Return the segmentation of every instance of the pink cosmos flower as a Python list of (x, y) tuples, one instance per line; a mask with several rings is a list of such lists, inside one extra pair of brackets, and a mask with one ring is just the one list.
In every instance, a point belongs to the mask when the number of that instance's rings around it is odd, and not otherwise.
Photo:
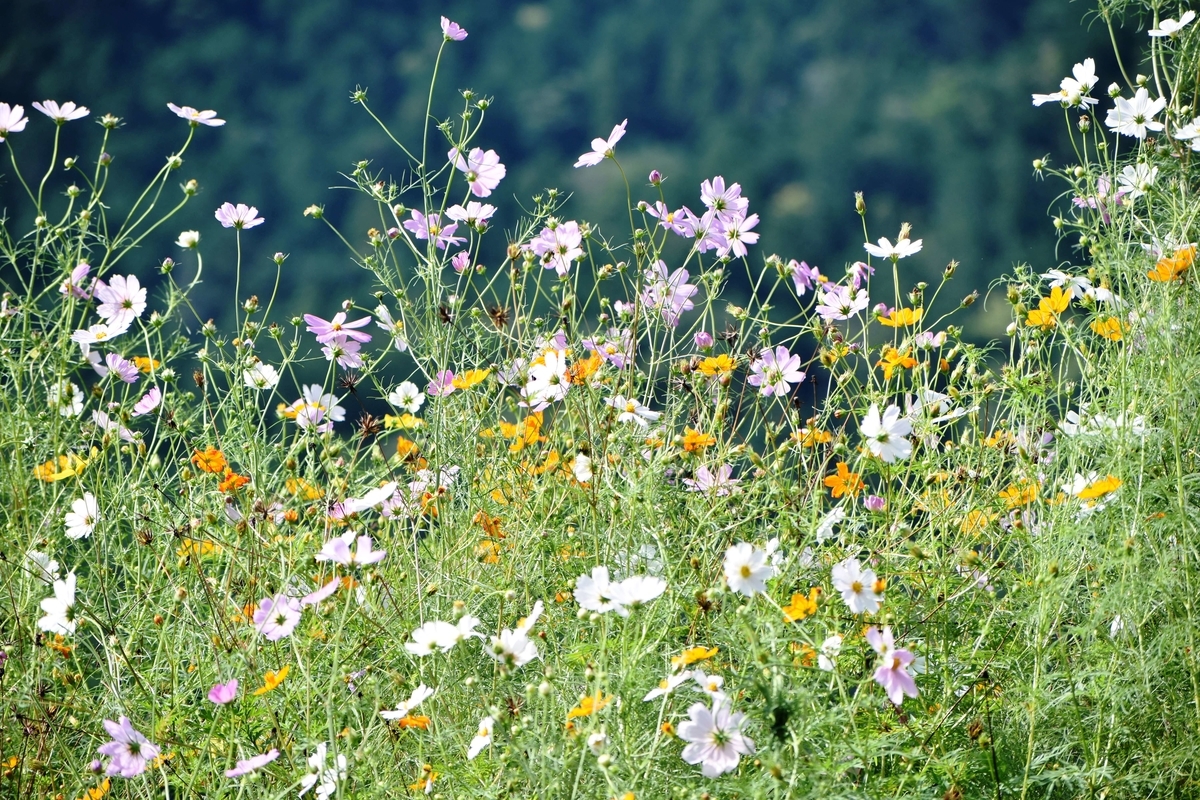
[(338, 335), (322, 348), (323, 353), (328, 361), (335, 361), (344, 368), (353, 369), (361, 367), (364, 363), (360, 354), (361, 346), (360, 342), (350, 339), (345, 335)]
[(446, 249), (448, 245), (457, 245), (467, 241), (462, 237), (452, 236), (458, 227), (456, 222), (442, 227), (439, 214), (433, 213), (427, 216), (415, 209), (411, 211), (411, 219), (403, 221), (403, 227), (408, 230), (419, 240), (432, 240), (438, 249)]
[(715, 218), (722, 224), (727, 224), (739, 216), (743, 216), (748, 209), (749, 199), (741, 196), (741, 189), (740, 184), (736, 183), (726, 186), (723, 176), (716, 176), (710, 181), (704, 181), (701, 185), (701, 199), (705, 206), (715, 214)]
[(129, 719), (122, 715), (117, 723), (107, 719), (102, 722), (112, 740), (98, 748), (98, 753), (111, 759), (106, 771), (108, 775), (129, 778), (135, 777), (145, 771), (150, 761), (159, 755), (161, 749), (132, 727)]
[(817, 267), (809, 267), (806, 262), (793, 260), (789, 263), (798, 298), (804, 296), (805, 292), (820, 283), (821, 276)]
[(680, 724), (678, 730), (679, 737), (688, 743), (681, 755), (688, 764), (702, 764), (702, 776), (713, 778), (736, 769), (741, 754), (754, 754), (755, 743), (741, 732), (746, 719), (743, 713), (733, 713), (728, 701), (715, 699), (711, 710), (702, 703), (695, 703), (688, 710), (689, 718)]
[(318, 343), (326, 344), (340, 336), (363, 343), (370, 342), (373, 337), (369, 334), (355, 330), (369, 324), (372, 320), (369, 316), (350, 322), (346, 322), (346, 312), (338, 312), (330, 322), (311, 314), (304, 314), (303, 318), (307, 325), (306, 330), (315, 334)]
[(4, 141), (6, 137), (12, 133), (20, 132), (25, 129), (28, 119), (24, 114), (23, 105), (10, 105), (6, 103), (0, 103), (0, 142)]
[(215, 217), (225, 228), (248, 229), (261, 224), (266, 220), (258, 216), (258, 210), (254, 207), (249, 207), (241, 203), (236, 206), (226, 201), (215, 213)]
[(302, 607), (307, 607), (312, 605), (316, 605), (334, 594), (338, 588), (341, 582), (340, 578), (335, 577), (323, 586), (311, 593), (303, 597), (300, 602)]
[(678, 326), (682, 312), (694, 309), (694, 304), (691, 299), (698, 291), (697, 286), (687, 283), (689, 272), (681, 267), (668, 275), (667, 267), (664, 261), (659, 260), (646, 271), (647, 282), (641, 298), (644, 306), (660, 312), (664, 320), (670, 327)]
[(696, 240), (696, 248), (698, 252), (703, 253), (724, 247), (726, 242), (722, 229), (722, 221), (717, 210), (711, 209), (707, 210), (701, 217), (697, 217), (685, 207), (681, 210), (684, 214), (684, 218), (681, 223), (689, 233), (683, 234)]
[(744, 217), (739, 211), (720, 224), (718, 229), (723, 242), (717, 249), (718, 256), (724, 257), (732, 253), (733, 257), (745, 257), (748, 252), (746, 245), (757, 243), (760, 234), (751, 231), (757, 224), (759, 220), (757, 213)]
[(864, 507), (869, 511), (877, 513), (883, 511), (886, 507), (886, 498), (876, 495), (867, 495), (863, 501)]
[(632, 332), (627, 328), (623, 329), (609, 328), (607, 334), (598, 334), (592, 337), (581, 341), (581, 345), (591, 352), (597, 353), (606, 361), (618, 369), (624, 369), (633, 359), (633, 347)]
[(701, 330), (694, 334), (693, 340), (696, 347), (702, 351), (706, 351), (714, 346), (715, 341), (712, 335), (706, 331)]
[(251, 773), (276, 760), (279, 755), (279, 751), (273, 748), (266, 753), (253, 756), (251, 758), (238, 761), (236, 767), (225, 772), (226, 777), (231, 778), (240, 777)]
[(147, 305), (146, 301), (147, 291), (133, 275), (127, 276), (115, 275), (106, 283), (97, 280), (94, 289), (94, 295), (98, 302), (97, 313), (102, 319), (110, 320), (110, 324), (118, 325), (130, 323), (141, 316)]
[(90, 299), (92, 294), (91, 289), (85, 291), (83, 288), (84, 281), (91, 269), (90, 265), (82, 261), (72, 270), (70, 277), (63, 281), (60, 285), (59, 290), (60, 294), (65, 295), (69, 293), (79, 299)]
[(252, 617), (257, 629), (268, 641), (275, 641), (290, 636), (301, 619), (301, 605), (297, 599), (280, 594), (272, 598), (263, 599)]
[(591, 144), (593, 150), (580, 156), (574, 166), (576, 168), (587, 166), (589, 167), (601, 163), (605, 158), (614, 157), (614, 147), (626, 133), (627, 119), (613, 128), (608, 139), (595, 138)]
[(213, 110), (198, 111), (198, 110), (189, 106), (179, 107), (172, 103), (168, 103), (168, 108), (179, 117), (189, 121), (193, 128), (202, 125), (213, 127), (223, 126), (226, 121), (222, 119), (216, 119), (217, 112)]
[(857, 291), (863, 287), (875, 272), (875, 268), (863, 262), (859, 261), (851, 265), (849, 272), (853, 288)]
[(461, 205), (453, 205), (446, 211), (447, 217), (453, 220), (465, 223), (469, 226), (481, 231), (485, 230), (488, 222), (498, 209), (490, 204), (482, 204), (476, 201), (469, 201), (465, 208)]
[(456, 273), (461, 274), (466, 271), (470, 264), (470, 254), (466, 251), (461, 251), (451, 258), (451, 265)]
[(684, 207), (676, 211), (670, 210), (663, 201), (656, 201), (653, 206), (646, 206), (645, 211), (648, 215), (658, 220), (661, 227), (678, 235), (685, 236), (692, 235), (686, 222), (687, 218), (692, 213)]
[(129, 321), (122, 323), (111, 322), (109, 323), (97, 323), (86, 329), (77, 330), (72, 334), (71, 339), (82, 346), (88, 346), (111, 340), (127, 332), (130, 325)]
[[(349, 567), (364, 566), (380, 562), (386, 557), (386, 550), (374, 550), (371, 537), (367, 535), (360, 535), (356, 537), (353, 531), (348, 531), (325, 542), (321, 549), (313, 558), (317, 561), (329, 561)], [(394, 493), (395, 487), (394, 482), (387, 493), (379, 502), (386, 500)], [(356, 543), (355, 551), (351, 552), (350, 543)]]
[(546, 226), (525, 248), (539, 257), (544, 268), (555, 269), (559, 277), (566, 277), (573, 263), (584, 255), (582, 247), (582, 234), (576, 221), (568, 221)]
[(732, 489), (739, 483), (739, 479), (732, 479), (732, 465), (724, 464), (717, 469), (716, 473), (712, 472), (707, 465), (703, 465), (697, 469), (694, 478), (684, 478), (683, 483), (687, 486), (689, 491), (711, 493), (717, 496), (726, 496), (730, 494)]
[(443, 16), (440, 20), (441, 29), (446, 40), (451, 41), (461, 41), (468, 37), (468, 32), (456, 23)]
[(797, 384), (805, 380), (805, 373), (799, 369), (801, 362), (800, 356), (790, 353), (786, 346), (780, 345), (773, 351), (768, 348), (751, 365), (751, 374), (747, 380), (750, 385), (758, 386), (762, 395), (768, 397), (772, 395), (784, 396), (790, 392), (793, 384)]
[(114, 353), (110, 353), (106, 355), (105, 360), (110, 372), (116, 374), (120, 379), (126, 383), (131, 384), (135, 383), (139, 378), (139, 373), (137, 367), (131, 362), (126, 360), (119, 355)]
[(132, 443), (136, 441), (136, 436), (132, 431), (122, 425), (116, 420), (110, 418), (108, 414), (103, 411), (97, 409), (92, 411), (92, 418), (94, 423), (98, 429), (106, 433), (115, 433), (124, 441)]
[(455, 376), (452, 370), (445, 370), (436, 374), (433, 380), (427, 385), (427, 395), (435, 397), (443, 397), (452, 394), (455, 390), (453, 382)]
[(53, 100), (48, 100), (41, 102), (33, 102), (33, 107), (47, 116), (53, 119), (59, 124), (84, 117), (90, 113), (88, 108), (76, 105), (73, 101), (64, 102), (61, 106)]
[(866, 292), (853, 290), (849, 287), (838, 284), (824, 284), (818, 295), (818, 304), (815, 309), (818, 315), (827, 321), (846, 320), (856, 315), (867, 307), (870, 302), (869, 297)]
[(898, 707), (902, 704), (904, 696), (917, 697), (918, 692), (913, 675), (907, 670), (914, 660), (913, 654), (905, 649), (896, 649), (890, 627), (885, 626), (882, 633), (874, 626), (870, 626), (866, 635), (868, 641), (880, 656), (880, 660), (873, 677), (878, 684), (884, 689), (892, 703)]
[(219, 683), (215, 684), (210, 690), (207, 695), (208, 700), (217, 705), (224, 705), (229, 703), (236, 699), (239, 683), (237, 679), (232, 679), (228, 682), (223, 684)]
[(448, 159), (461, 171), (465, 173), (472, 194), (477, 197), (488, 197), (506, 175), (506, 168), (499, 160), (498, 154), (493, 150), (484, 151), (480, 148), (473, 148), (465, 159), (456, 147), (448, 152)]

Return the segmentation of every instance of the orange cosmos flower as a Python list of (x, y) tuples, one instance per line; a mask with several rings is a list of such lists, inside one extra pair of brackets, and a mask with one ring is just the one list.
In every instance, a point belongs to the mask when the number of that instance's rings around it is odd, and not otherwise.
[(263, 676), (264, 685), (253, 691), (253, 696), (260, 696), (272, 691), (278, 687), (286, 678), (290, 670), (290, 665), (286, 665), (277, 671), (267, 671)]
[(221, 450), (211, 447), (209, 447), (204, 450), (196, 450), (193, 454), (191, 458), (192, 463), (199, 469), (204, 472), (218, 474), (224, 473), (228, 465), (224, 455)]
[(864, 484), (860, 477), (859, 473), (850, 472), (845, 462), (837, 462), (837, 474), (828, 476), (824, 480), (824, 485), (831, 489), (831, 493), (834, 498), (839, 498), (846, 494), (855, 497), (864, 488)]
[(900, 368), (909, 369), (917, 365), (917, 360), (909, 355), (908, 349), (902, 353), (895, 348), (889, 347), (884, 350), (883, 356), (876, 366), (882, 367), (884, 374), (885, 381), (890, 380), (895, 369)]
[(686, 650), (680, 655), (671, 658), (671, 664), (673, 668), (678, 669), (679, 667), (688, 666), (697, 662), (710, 659), (719, 652), (719, 648), (715, 647), (711, 648), (706, 648), (702, 646), (696, 646)]
[(1189, 245), (1177, 250), (1173, 256), (1160, 258), (1154, 269), (1146, 274), (1149, 279), (1156, 282), (1168, 282), (1178, 279), (1192, 265), (1196, 251), (1196, 245)]
[(703, 433), (691, 428), (686, 428), (683, 440), (683, 447), (685, 451), (694, 453), (716, 444), (716, 439), (710, 434)]
[(569, 711), (567, 716), (568, 720), (592, 715), (606, 706), (612, 701), (612, 695), (605, 696), (602, 691), (598, 690), (595, 695), (582, 697), (577, 705)]
[(791, 623), (800, 621), (816, 613), (817, 609), (817, 600), (821, 593), (820, 587), (812, 587), (806, 597), (803, 593), (794, 593), (789, 604), (782, 608), (785, 622)]
[(224, 477), (218, 485), (219, 491), (226, 493), (233, 493), (250, 482), (249, 478), (233, 472), (230, 468), (226, 467), (224, 471)]

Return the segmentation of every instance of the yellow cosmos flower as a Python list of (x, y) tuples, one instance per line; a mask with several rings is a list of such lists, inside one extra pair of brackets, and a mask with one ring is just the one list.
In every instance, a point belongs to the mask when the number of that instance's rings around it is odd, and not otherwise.
[(612, 699), (611, 695), (606, 696), (603, 692), (598, 690), (595, 695), (591, 695), (582, 697), (577, 705), (568, 712), (567, 716), (568, 720), (592, 715), (608, 705)]
[[(35, 477), (44, 482), (55, 482), (81, 474), (89, 462), (72, 452), (49, 460), (43, 464), (37, 466), (34, 470)], [(93, 455), (97, 452), (93, 447)]]
[(143, 373), (149, 374), (153, 369), (157, 369), (160, 365), (159, 361), (146, 356), (134, 356), (132, 361), (139, 371)]
[(1029, 311), (1026, 321), (1027, 326), (1048, 329), (1056, 327), (1058, 315), (1068, 308), (1070, 301), (1070, 294), (1063, 291), (1062, 287), (1053, 287), (1050, 297), (1041, 298), (1038, 309)]
[(731, 374), (735, 368), (735, 363), (729, 355), (725, 354), (718, 354), (720, 355), (706, 358), (700, 361), (698, 368), (701, 373), (707, 377), (713, 378)]
[(301, 496), (305, 499), (310, 500), (316, 500), (323, 496), (323, 492), (317, 487), (313, 485), (301, 478), (288, 478), (285, 482), (285, 486), (288, 492), (294, 496)]
[(1177, 250), (1173, 256), (1160, 258), (1154, 269), (1146, 274), (1149, 279), (1156, 282), (1168, 282), (1178, 279), (1193, 263), (1196, 251), (1196, 245), (1189, 245)]
[(691, 428), (686, 428), (682, 443), (685, 451), (694, 453), (716, 444), (716, 440), (714, 436), (700, 432)]
[(817, 601), (821, 593), (820, 587), (812, 587), (807, 596), (798, 592), (793, 594), (790, 603), (782, 608), (785, 622), (791, 623), (800, 621), (816, 613), (817, 609)]
[(473, 369), (467, 371), (462, 374), (457, 376), (452, 380), (452, 384), (456, 389), (465, 390), (477, 385), (485, 380), (490, 375), (491, 369)]
[(910, 351), (906, 350), (902, 353), (895, 348), (888, 347), (884, 351), (883, 356), (876, 366), (882, 367), (885, 381), (891, 379), (893, 373), (896, 368), (910, 369), (918, 364), (917, 360), (909, 355)]
[(1116, 316), (1097, 319), (1091, 323), (1091, 330), (1096, 334), (1112, 341), (1122, 341), (1126, 328)]
[(696, 646), (686, 650), (680, 655), (671, 658), (671, 666), (676, 669), (702, 661), (710, 659), (716, 655), (719, 651), (718, 647), (706, 648), (702, 646)]
[(272, 691), (278, 687), (286, 678), (290, 670), (290, 665), (286, 665), (277, 671), (267, 671), (264, 675), (263, 679), (264, 685), (253, 691), (253, 696), (260, 696)]
[(1032, 503), (1037, 500), (1040, 492), (1040, 483), (1033, 482), (1023, 486), (1011, 485), (1001, 492), (999, 496), (1005, 503), (1008, 508), (1014, 508)]
[(385, 429), (389, 430), (400, 429), (408, 430), (421, 427), (425, 424), (423, 420), (409, 413), (398, 415), (385, 414), (384, 421)]
[(1115, 491), (1123, 484), (1122, 480), (1111, 474), (1088, 485), (1076, 495), (1081, 499), (1088, 500), (1097, 499)]
[(879, 320), (880, 324), (890, 327), (903, 327), (912, 326), (919, 322), (923, 313), (923, 308), (897, 308), (887, 317), (881, 317)]

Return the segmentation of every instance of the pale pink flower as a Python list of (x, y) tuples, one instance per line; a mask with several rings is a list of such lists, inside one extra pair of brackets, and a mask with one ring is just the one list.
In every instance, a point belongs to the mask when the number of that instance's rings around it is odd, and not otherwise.
[(237, 679), (232, 679), (226, 683), (217, 683), (211, 688), (207, 695), (208, 700), (217, 705), (224, 705), (229, 703), (236, 699), (239, 683)]
[(215, 217), (225, 228), (248, 229), (261, 224), (266, 220), (258, 216), (257, 208), (240, 203), (236, 206), (226, 201), (215, 213)]
[(438, 249), (446, 249), (448, 245), (457, 245), (467, 241), (462, 237), (457, 237), (453, 235), (457, 228), (457, 222), (442, 226), (439, 213), (433, 213), (426, 215), (414, 208), (411, 212), (411, 219), (403, 221), (403, 227), (408, 230), (419, 240), (432, 240)]
[(748, 253), (746, 245), (758, 243), (759, 233), (751, 231), (758, 223), (759, 219), (757, 214), (751, 214), (747, 216), (737, 213), (727, 220), (721, 223), (718, 229), (723, 242), (717, 248), (717, 255), (723, 257), (731, 254), (735, 257), (745, 257)]
[(700, 466), (696, 471), (694, 478), (684, 478), (683, 483), (687, 486), (689, 491), (711, 493), (717, 496), (727, 496), (738, 483), (740, 479), (732, 479), (732, 473), (733, 467), (727, 463), (719, 467), (714, 474), (707, 465)]
[(201, 125), (213, 127), (224, 126), (225, 120), (216, 118), (217, 111), (211, 110), (200, 111), (189, 106), (177, 106), (172, 103), (168, 103), (168, 108), (179, 117), (188, 121), (194, 127)]
[(573, 263), (584, 255), (582, 247), (582, 234), (576, 221), (554, 223), (545, 227), (525, 248), (538, 256), (544, 268), (555, 269), (560, 278), (567, 275)]
[(83, 287), (84, 280), (90, 272), (91, 268), (88, 263), (80, 261), (72, 271), (70, 276), (60, 284), (59, 291), (62, 295), (70, 294), (79, 299), (90, 299), (92, 295), (92, 290), (85, 291)]
[(301, 619), (301, 605), (297, 599), (280, 594), (272, 598), (263, 599), (252, 617), (257, 629), (268, 641), (277, 641), (291, 635)]
[(674, 327), (678, 326), (682, 312), (694, 309), (694, 303), (691, 298), (699, 292), (697, 286), (687, 283), (689, 272), (682, 266), (669, 274), (665, 261), (659, 260), (646, 270), (646, 283), (641, 298), (643, 305), (650, 309), (659, 311), (667, 325)]
[(450, 20), (446, 17), (442, 16), (440, 20), (441, 29), (446, 40), (451, 41), (461, 41), (468, 37), (468, 32), (456, 23)]
[(110, 418), (106, 412), (97, 409), (92, 411), (92, 417), (93, 421), (100, 430), (106, 433), (116, 433), (122, 441), (131, 442), (136, 442), (136, 436), (132, 431), (120, 424), (117, 420)]
[(97, 315), (115, 325), (130, 324), (143, 313), (146, 307), (147, 290), (141, 286), (135, 275), (125, 276), (115, 275), (107, 283), (97, 282), (94, 289), (94, 295), (98, 302)]
[(670, 210), (663, 201), (657, 201), (652, 205), (647, 205), (644, 210), (648, 215), (658, 220), (661, 227), (681, 236), (687, 236), (691, 235), (686, 224), (687, 215), (691, 213), (684, 208), (674, 211)]
[(136, 366), (131, 362), (114, 353), (108, 353), (104, 359), (111, 375), (115, 373), (124, 383), (131, 384), (138, 382), (139, 377), (139, 372)]
[(6, 137), (12, 133), (20, 132), (25, 129), (28, 119), (24, 114), (23, 105), (10, 105), (6, 103), (0, 103), (0, 142), (4, 141)]
[(818, 315), (827, 321), (847, 320), (866, 309), (870, 302), (868, 294), (864, 291), (857, 290), (838, 284), (824, 284), (818, 293), (818, 304), (815, 309)]
[(161, 749), (151, 742), (142, 734), (133, 728), (128, 717), (121, 715), (118, 722), (103, 719), (103, 725), (113, 740), (98, 748), (98, 753), (111, 759), (106, 771), (108, 775), (129, 778), (136, 777), (146, 770), (150, 761), (159, 755)]
[(800, 298), (809, 290), (820, 283), (821, 276), (818, 267), (809, 267), (806, 262), (793, 260), (788, 263), (797, 294)]
[(755, 743), (741, 732), (746, 719), (743, 713), (733, 713), (728, 702), (720, 699), (714, 701), (712, 710), (701, 703), (695, 703), (688, 709), (689, 719), (680, 724), (678, 730), (679, 737), (688, 743), (682, 753), (683, 760), (690, 764), (701, 764), (703, 776), (713, 778), (736, 769), (741, 755), (755, 753)]
[(318, 604), (333, 595), (339, 587), (341, 583), (340, 578), (335, 577), (321, 587), (300, 599), (301, 608)]
[(451, 394), (457, 389), (453, 385), (453, 381), (455, 377), (454, 372), (450, 370), (443, 370), (435, 375), (434, 379), (430, 381), (427, 387), (427, 394), (432, 397), (443, 397)]
[(235, 768), (227, 770), (225, 773), (226, 777), (231, 778), (240, 777), (251, 773), (276, 760), (279, 755), (278, 749), (273, 748), (266, 753), (253, 756), (251, 758), (238, 761)]
[(748, 209), (749, 202), (748, 198), (742, 197), (740, 184), (732, 183), (727, 187), (723, 176), (716, 176), (711, 181), (707, 180), (701, 183), (701, 200), (712, 214), (712, 218), (722, 225), (729, 223), (739, 216), (743, 216)]
[(472, 148), (465, 158), (456, 147), (448, 152), (448, 158), (460, 171), (464, 172), (472, 194), (477, 197), (488, 197), (506, 175), (506, 168), (499, 160), (498, 154), (493, 150), (484, 151), (480, 148)]
[(362, 367), (364, 363), (360, 354), (361, 342), (349, 339), (346, 335), (338, 335), (329, 341), (321, 350), (328, 361), (335, 361), (344, 368), (351, 369)]
[(896, 649), (890, 628), (885, 626), (882, 633), (872, 625), (865, 636), (879, 656), (879, 663), (873, 675), (876, 682), (884, 689), (892, 703), (897, 706), (901, 705), (905, 695), (915, 698), (918, 694), (914, 678), (908, 669), (914, 660), (913, 654), (905, 649)]
[[(386, 557), (386, 550), (374, 550), (370, 535), (357, 535), (352, 531), (348, 531), (325, 542), (321, 549), (313, 558), (317, 561), (331, 561), (349, 567), (358, 567), (377, 563)], [(396, 484), (392, 483), (386, 497), (380, 498), (379, 503), (391, 496), (395, 489)], [(357, 548), (351, 553), (350, 546), (353, 542)]]
[(606, 158), (614, 157), (614, 147), (626, 133), (627, 119), (613, 128), (608, 139), (595, 138), (591, 143), (592, 151), (581, 155), (574, 165), (576, 168), (597, 165)]
[(780, 345), (773, 351), (768, 348), (751, 365), (751, 374), (746, 381), (751, 385), (760, 387), (761, 394), (768, 397), (772, 395), (784, 396), (790, 392), (793, 384), (799, 384), (806, 378), (805, 373), (800, 370), (801, 360), (799, 356), (790, 353), (786, 346)]
[(452, 257), (451, 261), (451, 265), (456, 273), (461, 274), (466, 271), (470, 264), (470, 254), (466, 251), (461, 251)]
[(447, 217), (458, 222), (463, 222), (479, 231), (486, 229), (488, 222), (497, 211), (496, 207), (489, 204), (482, 204), (476, 201), (469, 201), (465, 208), (461, 205), (452, 205), (446, 212)]
[(42, 102), (33, 102), (33, 107), (47, 116), (53, 119), (59, 124), (84, 117), (89, 114), (89, 108), (78, 106), (72, 101), (65, 102), (60, 106), (56, 101), (47, 100)]

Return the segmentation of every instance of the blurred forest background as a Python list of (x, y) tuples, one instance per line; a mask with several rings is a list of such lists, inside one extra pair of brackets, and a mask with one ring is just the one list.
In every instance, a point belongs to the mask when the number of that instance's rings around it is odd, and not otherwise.
[[(630, 119), (618, 152), (638, 198), (654, 198), (644, 179), (651, 167), (664, 172), (669, 203), (697, 208), (699, 181), (718, 174), (740, 183), (761, 218), (761, 243), (750, 252), (755, 268), (770, 253), (807, 260), (833, 275), (863, 255), (861, 222), (854, 212), (852, 191), (866, 192), (871, 238), (894, 237), (901, 221), (911, 221), (926, 251), (902, 263), (905, 281), (934, 280), (950, 259), (961, 261), (956, 298), (1026, 261), (1042, 271), (1072, 258), (1066, 242), (1058, 247), (1047, 213), (1060, 187), (1034, 180), (1030, 160), (1049, 153), (1058, 165), (1070, 154), (1059, 109), (1030, 107), (1031, 92), (1053, 92), (1075, 62), (1094, 55), (1102, 88), (1119, 77), (1104, 23), (1084, 17), (1094, 6), (1065, 0), (627, 0), (468, 1), (280, 0), (6, 0), (0, 10), (0, 100), (24, 104), (32, 120), (26, 132), (10, 138), (29, 175), (41, 173), (29, 160), (48, 158), (51, 124), (28, 105), (38, 99), (73, 100), (93, 109), (89, 122), (67, 125), (61, 154), (95, 158), (99, 114), (114, 113), (125, 121), (111, 141), (114, 191), (128, 200), (184, 140), (188, 126), (168, 112), (166, 102), (217, 110), (228, 126), (200, 130), (177, 181), (200, 178), (202, 193), (125, 268), (149, 279), (164, 256), (181, 257), (173, 239), (183, 229), (201, 230), (206, 282), (198, 296), (200, 313), (230, 323), (234, 235), (220, 228), (212, 213), (224, 200), (256, 205), (267, 224), (242, 235), (247, 270), (242, 293), (270, 293), (275, 251), (289, 252), (280, 308), (286, 315), (308, 310), (328, 317), (346, 296), (368, 305), (372, 281), (325, 226), (301, 215), (307, 205), (319, 202), (348, 238), (360, 244), (378, 220), (339, 175), (361, 159), (398, 178), (405, 160), (349, 96), (358, 84), (368, 89), (371, 106), (403, 140), (418, 142), (442, 13), (462, 24), (471, 36), (447, 47), (433, 114), (445, 120), (462, 110), (456, 91), (465, 87), (495, 99), (477, 144), (499, 151), (509, 175), (490, 200), (502, 208), (497, 227), (512, 229), (521, 202), (548, 185), (574, 194), (567, 215), (597, 221), (613, 236), (626, 230), (623, 187), (611, 166), (575, 171), (572, 161), (618, 121)], [(26, 214), (6, 163), (0, 163), (0, 203), (17, 222)], [(998, 334), (1009, 317), (995, 294), (988, 334)], [(500, 254), (505, 235), (497, 229), (487, 239)], [(1121, 40), (1128, 59), (1144, 42)]]

